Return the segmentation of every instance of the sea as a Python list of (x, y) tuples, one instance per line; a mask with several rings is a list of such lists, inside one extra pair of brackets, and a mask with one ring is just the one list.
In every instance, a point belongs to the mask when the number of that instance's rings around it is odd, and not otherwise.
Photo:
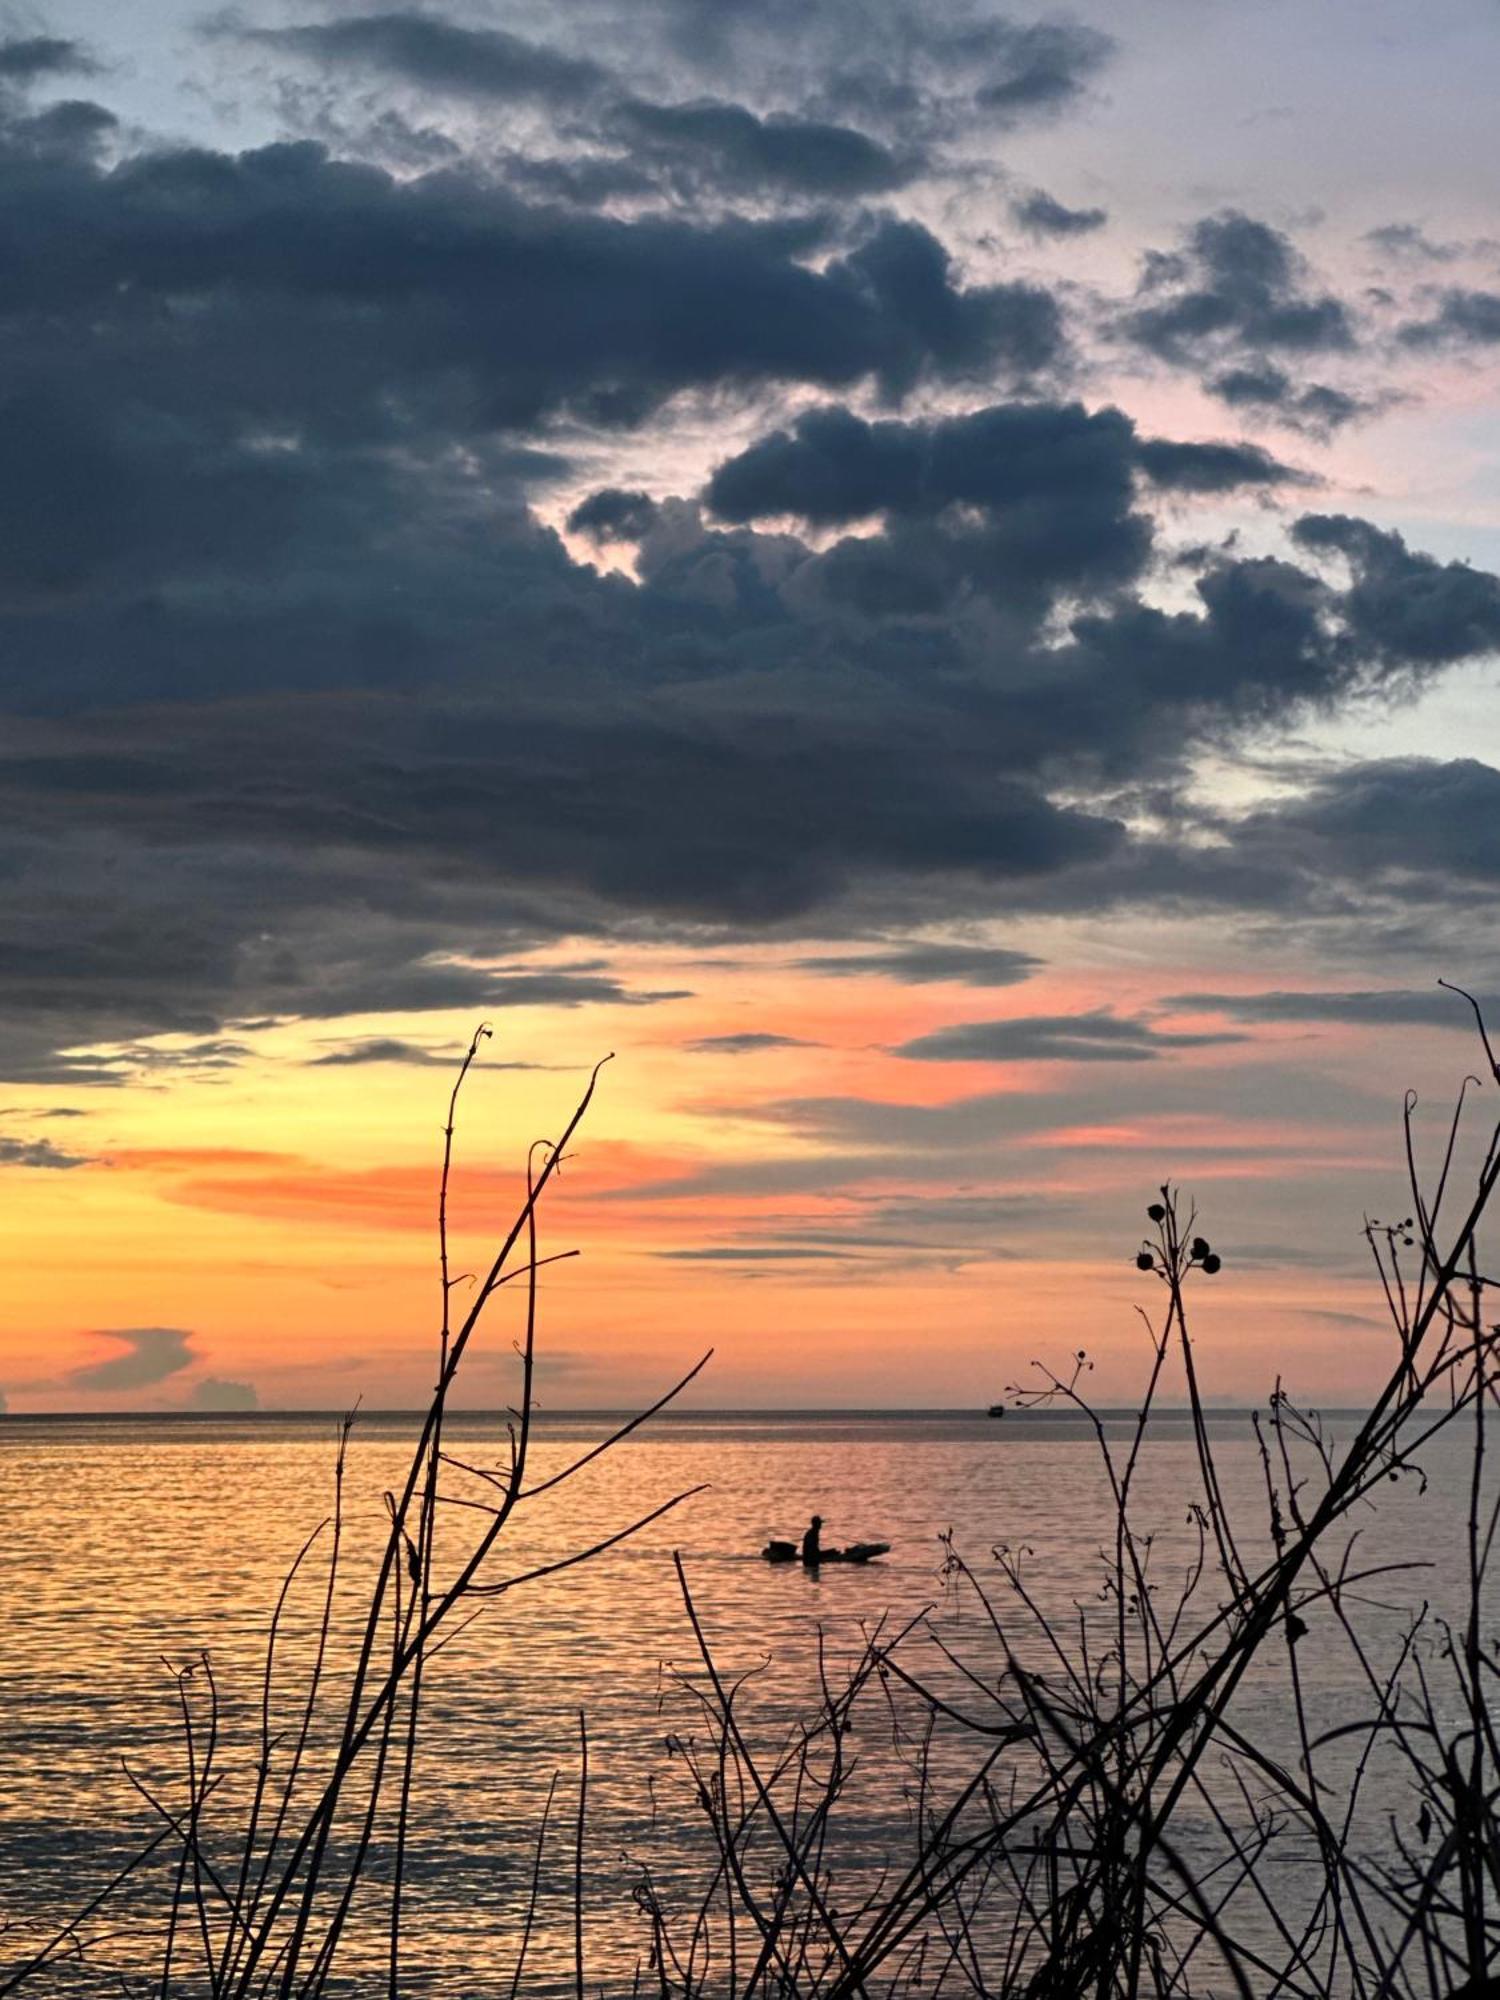
[[(573, 1892), (582, 1873), (589, 1992), (650, 1987), (650, 1900), (687, 1924), (704, 1862), (701, 1807), (686, 1752), (705, 1744), (706, 1647), (751, 1751), (767, 1765), (870, 1644), (906, 1632), (899, 1657), (958, 1712), (989, 1717), (1001, 1667), (996, 1622), (1022, 1659), (1045, 1652), (1037, 1612), (1068, 1647), (1111, 1618), (1104, 1566), (1112, 1534), (1109, 1481), (1094, 1428), (1068, 1412), (676, 1412), (659, 1416), (517, 1511), (480, 1578), (512, 1587), (469, 1602), (475, 1615), (430, 1664), (413, 1784), (400, 1990), (441, 1995), (509, 1994), (530, 1908), (525, 1992), (573, 1991)], [(184, 1688), (196, 1759), (207, 1753), (207, 1674), (216, 1698), (215, 1792), (203, 1814), (203, 1846), (231, 1873), (259, 1752), (263, 1698), (281, 1743), (295, 1730), (326, 1585), (339, 1420), (332, 1414), (0, 1419), (0, 1503), (5, 1581), (0, 1663), (0, 1975), (95, 1897), (184, 1801)], [(1462, 1606), (1467, 1447), (1449, 1437), (1351, 1519), (1350, 1587), (1375, 1661), (1396, 1647), (1414, 1605)], [(850, 1884), (887, 1865), (911, 1834), (920, 1736), (938, 1712), (889, 1675), (853, 1730), (861, 1761), (828, 1858)], [(362, 1412), (349, 1439), (327, 1690), (337, 1696), (386, 1518), (418, 1434), (414, 1416)], [(36, 1992), (115, 1991), (149, 1966), (172, 1883), (171, 1843), (87, 1919)], [(1166, 1603), (1190, 1574), (1199, 1542), (1197, 1454), (1185, 1416), (1163, 1411), (1146, 1430), (1132, 1504), (1138, 1528), (1153, 1532), (1153, 1587)], [(1225, 1504), (1248, 1553), (1269, 1549), (1265, 1465), (1248, 1412), (1218, 1411), (1209, 1423)], [(1369, 1679), (1324, 1608), (1311, 1607), (1301, 1660), (1315, 1724), (1332, 1728), (1368, 1707)], [(587, 1455), (622, 1421), (607, 1411), (540, 1415), (531, 1445), (533, 1485)], [(889, 1555), (863, 1566), (772, 1566), (759, 1553), (771, 1538), (796, 1539), (816, 1512), (827, 1544), (889, 1542)], [(504, 1472), (511, 1448), (504, 1414), (451, 1413), (446, 1447), (465, 1467)], [(1242, 1724), (1287, 1747), (1290, 1709), (1284, 1648), (1236, 1710)], [(339, 1991), (384, 1991), (374, 1889), (367, 1919), (354, 1910)], [(457, 1505), (443, 1513), (437, 1565), (450, 1572), (490, 1517)], [(485, 1504), (495, 1489), (455, 1466), (452, 1490)], [(267, 1632), (283, 1589), (277, 1658), (266, 1697)], [(1331, 1448), (1355, 1429), (1356, 1412), (1322, 1416)], [(1378, 1808), (1410, 1817), (1415, 1805), (1398, 1784)], [(1117, 1453), (1132, 1433), (1123, 1414), (1102, 1425)], [(941, 1715), (947, 1759), (969, 1754)], [(378, 1885), (389, 1858), (380, 1836), (370, 1878)], [(1216, 1602), (1212, 1577), (1199, 1590), (1205, 1616)]]

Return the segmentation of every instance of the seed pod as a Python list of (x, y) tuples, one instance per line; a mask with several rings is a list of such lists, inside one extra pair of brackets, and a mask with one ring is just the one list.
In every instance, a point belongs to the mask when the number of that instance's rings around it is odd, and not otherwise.
[(1218, 1272), (1221, 1268), (1221, 1258), (1215, 1253), (1210, 1252), (1201, 1259), (1201, 1267), (1205, 1273), (1212, 1275)]
[(1154, 1260), (1150, 1252), (1144, 1250), (1137, 1254), (1135, 1261), (1137, 1270), (1150, 1271), (1154, 1266)]

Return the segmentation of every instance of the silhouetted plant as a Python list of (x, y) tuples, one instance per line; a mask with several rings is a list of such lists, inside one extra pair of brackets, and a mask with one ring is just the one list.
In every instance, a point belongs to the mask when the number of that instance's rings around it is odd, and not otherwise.
[[(1233, 1515), (1221, 1480), (1190, 1319), (1192, 1289), (1224, 1264), (1173, 1186), (1160, 1188), (1135, 1265), (1160, 1286), (1140, 1402), (1122, 1438), (1087, 1399), (1088, 1353), (1012, 1392), (1020, 1404), (1065, 1406), (1090, 1429), (1107, 1484), (1111, 1525), (1095, 1601), (1058, 1608), (1015, 1544), (979, 1562), (946, 1536), (941, 1572), (950, 1607), (979, 1613), (966, 1638), (929, 1610), (877, 1628), (842, 1674), (818, 1651), (819, 1701), (790, 1732), (756, 1743), (755, 1677), (721, 1664), (680, 1556), (675, 1573), (699, 1666), (671, 1678), (666, 1797), (697, 1823), (702, 1871), (642, 1861), (634, 1898), (645, 1936), (637, 1978), (669, 2000), (968, 1992), (1014, 2000), (1196, 1995), (1232, 1988), (1244, 2000), (1488, 1995), (1500, 1947), (1500, 1748), (1490, 1706), (1500, 1668), (1486, 1594), (1500, 1511), (1487, 1483), (1489, 1422), (1499, 1383), (1477, 1233), (1500, 1178), (1500, 1124), (1490, 1132), (1455, 1218), (1448, 1218), (1469, 1085), (1464, 1086), (1429, 1196), (1418, 1173), (1411, 1098), (1404, 1112), (1410, 1215), (1364, 1228), (1394, 1332), (1392, 1363), (1371, 1408), (1342, 1445), (1278, 1383), (1253, 1428), (1263, 1500), (1253, 1520)], [(461, 1323), (451, 1321), (446, 1212), (457, 1095), (482, 1039), (476, 1035), (450, 1101), (438, 1202), (442, 1314), (437, 1387), (389, 1522), (330, 1751), (313, 1728), (327, 1706), (348, 1427), (338, 1443), (333, 1516), (300, 1553), (270, 1621), (253, 1796), (231, 1848), (218, 1821), (226, 1766), (217, 1688), (206, 1658), (178, 1676), (186, 1782), (172, 1799), (140, 1786), (161, 1826), (139, 1862), (171, 1856), (170, 1896), (152, 1983), (162, 1999), (201, 1992), (222, 2000), (325, 1993), (361, 1895), (383, 1911), (390, 2000), (404, 1986), (404, 1859), (421, 1792), (417, 1765), (426, 1665), (485, 1600), (599, 1554), (686, 1496), (551, 1564), (496, 1578), (490, 1563), (515, 1512), (630, 1434), (699, 1372), (560, 1471), (526, 1485), (538, 1317), (538, 1203), (591, 1100), (591, 1084), (557, 1145), (532, 1150), (521, 1208)], [(1436, 1437), (1462, 1422), (1469, 1447), (1462, 1604), (1368, 1627), (1372, 1587), (1408, 1564), (1360, 1561), (1353, 1524)], [(446, 1400), (490, 1298), (511, 1281), (527, 1288), (521, 1390), (503, 1470), (461, 1462), (444, 1443)], [(1184, 1400), (1194, 1473), (1185, 1544), (1170, 1554), (1138, 1501), (1142, 1451), (1170, 1383)], [(272, 1681), (286, 1593), (326, 1532), (329, 1551), (320, 1630), (289, 1739), (272, 1730)], [(531, 1945), (559, 1779), (553, 1776), (512, 1940), (511, 2000), (533, 1982)], [(1365, 1709), (1322, 1724), (1305, 1658), (1315, 1643), (1347, 1649)], [(582, 1721), (570, 1875), (575, 2000), (588, 1988), (583, 1847), (589, 1741)], [(0, 1996), (85, 1955), (84, 1937), (123, 1875), (49, 1943), (0, 1978)], [(892, 1763), (904, 1775), (905, 1821), (871, 1854), (871, 1787), (887, 1787)], [(1372, 1787), (1397, 1776), (1416, 1805), (1410, 1828), (1371, 1816)], [(437, 1528), (448, 1504), (485, 1522), (457, 1557)], [(1286, 1725), (1270, 1740), (1244, 1697), (1281, 1687)], [(381, 1839), (392, 1865), (378, 1890), (368, 1864)]]

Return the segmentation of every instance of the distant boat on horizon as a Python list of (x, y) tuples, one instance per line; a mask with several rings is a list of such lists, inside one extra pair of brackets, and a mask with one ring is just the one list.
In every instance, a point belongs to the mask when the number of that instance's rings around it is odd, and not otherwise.
[(991, 1418), (1003, 1418), (1006, 1414), (1006, 1406), (1000, 1402), (988, 1407), (987, 1415)]

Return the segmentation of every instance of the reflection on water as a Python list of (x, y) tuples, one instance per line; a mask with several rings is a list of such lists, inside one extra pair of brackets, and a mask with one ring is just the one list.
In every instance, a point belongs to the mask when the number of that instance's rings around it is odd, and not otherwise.
[[(630, 1894), (644, 1859), (670, 1881), (684, 1822), (680, 1769), (669, 1768), (663, 1738), (688, 1724), (669, 1670), (697, 1671), (696, 1651), (669, 1557), (681, 1549), (704, 1625), (727, 1671), (766, 1665), (745, 1697), (755, 1738), (774, 1743), (814, 1692), (818, 1632), (833, 1666), (852, 1660), (883, 1613), (904, 1620), (928, 1605), (951, 1644), (980, 1640), (973, 1613), (944, 1598), (938, 1538), (946, 1529), (979, 1565), (995, 1543), (1024, 1549), (1027, 1579), (1052, 1609), (1097, 1601), (1108, 1488), (1083, 1427), (1046, 1417), (744, 1416), (664, 1419), (518, 1515), (493, 1575), (517, 1574), (595, 1542), (691, 1486), (708, 1489), (598, 1561), (503, 1596), (434, 1662), (411, 1865), (412, 1992), (506, 1991), (529, 1880), (537, 1817), (554, 1770), (571, 1801), (580, 1708), (589, 1716), (591, 1798), (587, 1857), (593, 1970), (628, 1977), (644, 1938)], [(149, 1810), (121, 1773), (121, 1758), (151, 1783), (169, 1783), (179, 1756), (175, 1696), (167, 1666), (208, 1649), (224, 1702), (229, 1784), (242, 1794), (252, 1760), (267, 1618), (290, 1562), (331, 1501), (332, 1418), (0, 1421), (0, 1502), (7, 1536), (3, 1704), (0, 1708), (0, 1917), (28, 1922), (63, 1915), (153, 1830)], [(1404, 1483), (1380, 1512), (1379, 1557), (1436, 1566), (1381, 1586), (1381, 1600), (1441, 1598), (1459, 1579), (1457, 1448), (1433, 1447), (1427, 1496)], [(374, 1417), (357, 1425), (346, 1491), (350, 1557), (344, 1627), (385, 1526), (381, 1494), (401, 1478), (416, 1431), (408, 1420)], [(1161, 1527), (1156, 1563), (1164, 1585), (1188, 1559), (1195, 1461), (1183, 1426), (1162, 1420), (1147, 1439), (1138, 1480), (1140, 1518)], [(816, 1511), (830, 1541), (889, 1540), (891, 1557), (870, 1569), (771, 1568), (756, 1553), (769, 1537), (797, 1535)], [(1257, 1454), (1245, 1419), (1218, 1420), (1220, 1477), (1251, 1538), (1264, 1513)], [(277, 1712), (289, 1714), (318, 1608), (316, 1553), (290, 1606)], [(533, 1467), (545, 1475), (609, 1428), (604, 1418), (552, 1418), (540, 1423)], [(453, 1417), (451, 1448), (474, 1462), (507, 1462), (503, 1419)], [(1337, 1720), (1358, 1697), (1353, 1668), (1327, 1653), (1311, 1676), (1321, 1711)], [(565, 1966), (568, 1912), (558, 1888), (544, 1902), (535, 1964)], [(869, 1859), (905, 1809), (896, 1761), (868, 1823)], [(1245, 1692), (1248, 1719), (1274, 1731), (1285, 1692), (1270, 1669)], [(472, 1539), (477, 1516), (447, 1518), (439, 1564)]]

